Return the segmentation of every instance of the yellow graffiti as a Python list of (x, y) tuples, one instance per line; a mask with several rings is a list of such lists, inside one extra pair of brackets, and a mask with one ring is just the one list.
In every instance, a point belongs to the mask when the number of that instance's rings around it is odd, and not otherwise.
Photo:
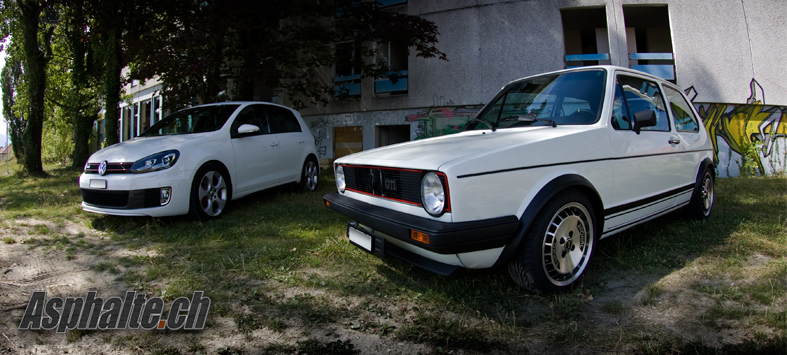
[[(787, 136), (787, 109), (775, 106), (766, 106), (758, 102), (742, 105), (712, 104), (706, 106), (700, 106), (699, 113), (712, 140), (717, 163), (719, 150), (717, 141), (718, 137), (722, 137), (732, 150), (741, 154), (745, 154), (746, 150), (753, 145), (762, 145), (763, 156), (769, 156), (775, 144), (775, 138)], [(758, 160), (760, 171), (764, 171), (762, 162)]]

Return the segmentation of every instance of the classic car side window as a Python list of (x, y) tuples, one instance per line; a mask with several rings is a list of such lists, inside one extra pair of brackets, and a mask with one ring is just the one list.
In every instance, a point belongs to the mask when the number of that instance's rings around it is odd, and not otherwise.
[(623, 91), (629, 112), (633, 115), (640, 111), (649, 110), (655, 111), (657, 118), (657, 122), (655, 126), (651, 127), (643, 127), (642, 131), (670, 131), (670, 125), (661, 91), (656, 83), (651, 81), (638, 78), (620, 75), (617, 79)]
[(615, 95), (613, 101), (612, 126), (616, 130), (629, 130), (632, 128), (630, 119), (631, 115), (628, 111), (628, 106), (626, 105), (626, 101), (623, 94), (623, 90), (619, 82), (616, 82), (615, 89)]
[(676, 90), (665, 86), (665, 93), (670, 103), (669, 107), (673, 117), (673, 123), (678, 131), (687, 132), (699, 132), (699, 127), (698, 122), (690, 105), (682, 94)]
[(300, 125), (291, 111), (281, 107), (268, 105), (266, 108), (270, 118), (272, 131), (274, 133), (302, 132)]

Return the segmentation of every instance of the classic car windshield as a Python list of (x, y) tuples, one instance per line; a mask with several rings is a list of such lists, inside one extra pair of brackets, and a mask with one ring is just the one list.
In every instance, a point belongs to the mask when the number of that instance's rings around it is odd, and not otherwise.
[[(486, 106), (476, 118), (482, 120), (497, 128), (509, 128), (533, 125), (582, 125), (593, 124), (599, 119), (604, 93), (606, 70), (588, 70), (561, 74), (552, 74), (534, 77), (514, 82), (504, 87), (493, 100), (491, 104)], [(470, 121), (466, 129), (489, 129), (486, 125), (476, 121)]]
[(215, 131), (221, 128), (232, 114), (240, 106), (236, 104), (227, 104), (223, 105), (201, 106), (178, 111), (166, 117), (143, 132), (141, 136), (146, 137), (183, 134), (196, 133), (201, 133)]

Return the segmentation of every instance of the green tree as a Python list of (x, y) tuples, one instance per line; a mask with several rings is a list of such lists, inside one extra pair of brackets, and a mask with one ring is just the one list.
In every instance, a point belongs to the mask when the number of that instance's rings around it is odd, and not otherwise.
[(190, 0), (174, 0), (150, 4), (156, 14), (141, 41), (128, 45), (133, 78), (145, 79), (157, 76), (162, 80), (167, 106), (176, 108), (192, 104), (228, 100), (252, 100), (257, 87), (276, 89), (279, 95), (286, 96), (293, 106), (301, 107), (307, 104), (327, 104), (334, 93), (332, 81), (324, 75), (337, 61), (335, 46), (346, 43), (354, 44), (358, 51), (353, 63), (363, 76), (388, 76), (395, 80), (399, 73), (392, 73), (384, 60), (366, 60), (377, 56), (377, 42), (395, 43), (414, 50), (419, 57), (447, 59), (436, 47), (438, 31), (434, 23), (417, 16), (396, 13), (380, 7), (374, 2), (342, 0), (329, 1), (305, 0), (262, 2), (251, 0), (207, 0), (196, 3)]
[(17, 102), (19, 98), (19, 88), (23, 85), (22, 80), (22, 64), (18, 55), (12, 50), (12, 45), (10, 44), (3, 48), (7, 55), (0, 82), (2, 89), (3, 111), (3, 115), (8, 124), (10, 140), (15, 143), (12, 146), (14, 155), (18, 162), (22, 162), (24, 157), (24, 153), (22, 141), (22, 136), (27, 122), (22, 115), (17, 114)]
[(26, 124), (21, 141), (24, 151), (23, 167), (27, 174), (41, 176), (45, 175), (42, 164), (41, 157), (42, 138), (44, 117), (44, 104), (46, 88), (46, 66), (51, 57), (51, 41), (58, 15), (51, 10), (51, 0), (17, 0), (3, 2), (3, 11), (13, 15), (4, 17), (10, 21), (11, 31), (18, 39), (21, 44), (22, 52), (23, 75), (27, 88)]

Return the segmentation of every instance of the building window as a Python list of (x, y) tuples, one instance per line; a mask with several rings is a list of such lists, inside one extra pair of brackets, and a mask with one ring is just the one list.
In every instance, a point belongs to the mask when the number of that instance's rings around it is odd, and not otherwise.
[(392, 43), (386, 43), (379, 44), (377, 61), (386, 63), (390, 69), (389, 76), (375, 80), (375, 94), (403, 94), (408, 92), (408, 52), (406, 46)]
[(565, 58), (566, 68), (591, 65), (611, 65), (609, 53), (609, 39), (606, 18), (606, 9), (602, 7), (584, 7), (572, 9), (561, 9), (561, 14), (564, 34)]
[(669, 21), (669, 13), (667, 5), (627, 5), (623, 8), (630, 67), (665, 79), (675, 83), (675, 72), (671, 33)]
[(383, 7), (401, 4), (405, 4), (408, 2), (405, 0), (377, 0), (378, 4), (379, 7)]
[(380, 147), (410, 141), (410, 125), (383, 125), (375, 127), (375, 147)]
[(360, 96), (361, 92), (361, 81), (360, 68), (357, 67), (360, 62), (360, 54), (353, 43), (347, 43), (345, 44), (340, 44), (336, 46), (336, 56), (337, 60), (334, 79), (334, 96), (346, 95), (353, 96)]

